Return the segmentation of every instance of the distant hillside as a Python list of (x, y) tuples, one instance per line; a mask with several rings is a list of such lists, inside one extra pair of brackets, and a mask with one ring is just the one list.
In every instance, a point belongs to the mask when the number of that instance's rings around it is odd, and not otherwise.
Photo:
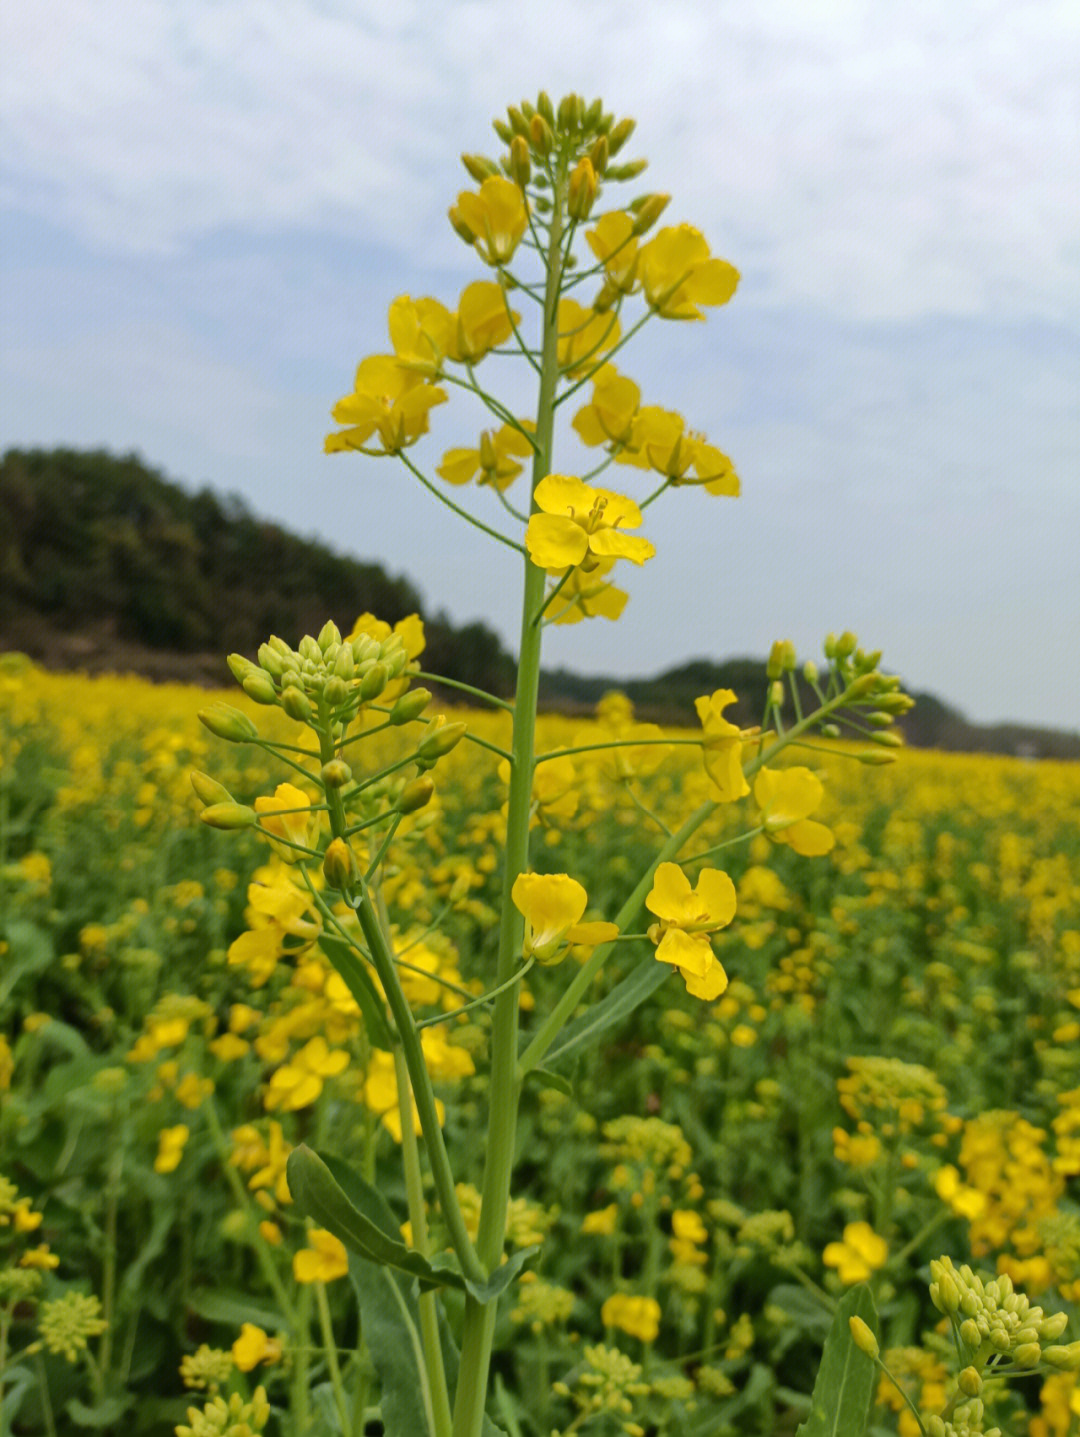
[[(318, 630), (331, 614), (345, 623), (367, 610), (392, 623), (414, 611), (423, 615), (428, 642), (424, 667), (503, 696), (512, 694), (515, 666), (495, 632), (482, 623), (456, 627), (443, 612), (429, 616), (410, 581), (388, 575), (380, 563), (353, 559), (255, 516), (237, 495), (222, 497), (207, 487), (193, 494), (144, 464), (138, 456), (64, 450), (9, 450), (0, 461), (0, 650), (20, 650), (49, 668), (137, 672), (152, 678), (218, 685), (227, 680), (223, 655), (234, 650), (251, 656), (271, 632), (292, 639)], [(570, 711), (591, 709), (606, 690), (621, 688), (634, 702), (641, 717), (669, 723), (695, 723), (694, 698), (727, 686), (741, 696), (735, 717), (746, 726), (757, 721), (766, 684), (764, 659), (702, 659), (686, 662), (647, 680), (544, 671), (540, 699), (546, 707)], [(1080, 736), (1014, 725), (976, 726), (933, 695), (917, 695), (918, 705), (902, 724), (907, 741), (917, 746), (1080, 759)]]
[[(18, 649), (50, 667), (123, 670), (206, 683), (227, 681), (223, 655), (234, 650), (251, 656), (271, 632), (296, 638), (319, 629), (330, 614), (348, 622), (367, 610), (392, 623), (423, 608), (419, 594), (407, 579), (389, 576), (380, 564), (339, 556), (318, 540), (301, 538), (252, 514), (238, 496), (221, 497), (206, 487), (193, 495), (146, 466), (137, 456), (116, 457), (105, 452), (10, 450), (0, 459), (0, 649)], [(425, 659), (449, 678), (504, 690), (512, 683), (514, 667), (494, 632), (481, 623), (457, 629), (444, 615), (424, 616), (429, 644)]]

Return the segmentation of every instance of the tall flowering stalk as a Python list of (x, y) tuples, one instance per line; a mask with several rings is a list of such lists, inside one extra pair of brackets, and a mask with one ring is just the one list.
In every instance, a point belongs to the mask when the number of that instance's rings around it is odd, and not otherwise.
[[(614, 916), (584, 922), (589, 896), (572, 875), (530, 872), (530, 823), (577, 750), (535, 751), (542, 635), (548, 624), (619, 618), (628, 598), (614, 578), (655, 556), (645, 528), (649, 506), (668, 491), (692, 485), (720, 498), (740, 492), (732, 461), (676, 412), (649, 404), (613, 361), (650, 319), (695, 321), (733, 297), (740, 276), (689, 223), (656, 229), (669, 197), (649, 192), (607, 207), (607, 192), (640, 176), (645, 161), (618, 162), (634, 126), (571, 94), (556, 106), (543, 94), (494, 123), (505, 150), (497, 159), (463, 157), (473, 183), (450, 210), (450, 222), (490, 275), (466, 286), (453, 309), (434, 298), (399, 297), (389, 308), (390, 352), (361, 360), (352, 391), (337, 402), (327, 451), (396, 459), (454, 513), (521, 557), (523, 604), (514, 702), (469, 689), (473, 697), (510, 711), (511, 748), (497, 751), (509, 776), (496, 964), (481, 996), (422, 1019), (407, 995), (381, 880), (387, 862), (431, 797), (439, 759), (463, 739), (494, 747), (443, 717), (424, 720), (431, 694), (415, 686), (423, 640), (418, 622), (390, 628), (365, 615), (346, 637), (332, 622), (294, 648), (275, 636), (253, 661), (234, 655), (229, 663), (247, 695), (302, 724), (315, 745), (275, 743), (238, 711), (219, 705), (202, 715), (215, 734), (274, 751), (317, 795), (288, 782), (248, 807), (203, 775), (195, 776), (207, 823), (223, 828), (257, 827), (297, 871), (310, 897), (313, 931), (362, 1014), (367, 1042), (386, 1057), (379, 1080), (397, 1106), (410, 1222), (406, 1244), (385, 1201), (348, 1163), (298, 1149), (287, 1174), (297, 1207), (350, 1251), (366, 1341), (382, 1383), (382, 1416), (390, 1437), (477, 1437), (493, 1429), (486, 1408), (497, 1304), (536, 1249), (504, 1255), (521, 1089), (528, 1074), (578, 1050), (679, 972), (690, 994), (712, 1001), (728, 984), (711, 937), (735, 917), (735, 887), (690, 841), (720, 806), (752, 797), (757, 808), (747, 828), (809, 855), (829, 850), (832, 835), (811, 817), (822, 787), (808, 769), (771, 767), (783, 749), (848, 723), (870, 746), (853, 755), (864, 762), (888, 761), (895, 741), (887, 726), (910, 702), (849, 634), (827, 640), (828, 671), (802, 670), (820, 704), (802, 714), (791, 645), (777, 644), (769, 661), (770, 688), (761, 727), (743, 732), (722, 715), (735, 696), (724, 691), (698, 699), (702, 753), (713, 795), (667, 837)], [(447, 1054), (432, 1041), (449, 1017), (481, 1006), (491, 1014), (487, 1134), (478, 1228), (464, 1218), (431, 1078)], [(431, 478), (411, 452), (441, 414), (453, 387), (480, 399), (493, 423), (475, 442), (450, 448)], [(476, 369), (489, 354), (514, 355), (535, 373), (536, 409), (520, 416), (479, 382)], [(607, 738), (590, 747), (610, 751), (616, 783), (663, 753), (659, 731), (614, 718)], [(556, 966), (572, 948), (585, 958), (550, 1007), (519, 1032), (522, 981), (534, 963)], [(617, 988), (577, 1016), (618, 941), (652, 945), (651, 953)], [(556, 413), (573, 401), (576, 436), (594, 453), (586, 474), (566, 473), (553, 452)], [(430, 1253), (416, 1127), (453, 1259)], [(388, 727), (417, 737), (407, 755), (382, 768), (364, 761), (366, 739)], [(448, 1340), (440, 1293), (463, 1293), (460, 1347)], [(646, 486), (640, 501), (595, 481), (612, 465)], [(516, 505), (507, 493), (528, 469), (529, 501)], [(492, 491), (461, 504), (443, 487)]]

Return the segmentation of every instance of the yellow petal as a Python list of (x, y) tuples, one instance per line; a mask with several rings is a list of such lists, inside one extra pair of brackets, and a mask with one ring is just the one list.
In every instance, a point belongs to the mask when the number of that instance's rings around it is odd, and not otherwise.
[(577, 565), (584, 559), (589, 549), (589, 539), (584, 529), (569, 518), (553, 514), (533, 514), (529, 521), (525, 537), (526, 547), (534, 563), (549, 572), (558, 572)]

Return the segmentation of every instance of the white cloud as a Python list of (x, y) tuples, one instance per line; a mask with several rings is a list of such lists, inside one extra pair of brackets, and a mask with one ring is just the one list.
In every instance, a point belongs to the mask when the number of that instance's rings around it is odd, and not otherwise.
[(169, 253), (221, 230), (331, 230), (444, 264), (458, 258), (442, 216), (454, 192), (456, 151), (487, 146), (489, 117), (521, 94), (576, 86), (636, 115), (655, 181), (746, 270), (745, 298), (771, 306), (795, 302), (864, 318), (904, 318), (927, 313), (1057, 315), (1078, 298), (1077, 14), (1069, 3), (919, 0), (901, 7), (860, 0), (754, 6), (675, 0), (660, 9), (641, 0), (531, 0), (510, 10), (496, 0), (438, 0), (394, 6), (306, 0), (185, 0), (41, 0), (6, 11), (0, 120), (7, 137), (1, 194), (11, 206), (49, 216), (105, 249)]

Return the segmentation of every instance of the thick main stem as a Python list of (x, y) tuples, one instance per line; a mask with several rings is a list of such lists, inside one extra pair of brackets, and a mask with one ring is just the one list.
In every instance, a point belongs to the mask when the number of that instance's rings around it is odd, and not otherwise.
[[(498, 1266), (502, 1253), (514, 1155), (520, 1085), (517, 1076), (519, 985), (510, 982), (520, 962), (524, 920), (512, 902), (513, 883), (528, 866), (530, 813), (535, 754), (535, 729), (542, 629), (539, 621), (546, 573), (526, 558), (512, 753), (496, 984), (509, 984), (498, 996), (494, 1006), (488, 1132), (477, 1250), (482, 1264), (490, 1271)], [(566, 178), (563, 165), (554, 186), (548, 243), (539, 389), (532, 474), (532, 490), (551, 469), (555, 398), (558, 376), (557, 315), (561, 281), (561, 247)], [(497, 1298), (482, 1304), (471, 1297), (467, 1299), (453, 1437), (479, 1437), (483, 1422), (496, 1314)]]

